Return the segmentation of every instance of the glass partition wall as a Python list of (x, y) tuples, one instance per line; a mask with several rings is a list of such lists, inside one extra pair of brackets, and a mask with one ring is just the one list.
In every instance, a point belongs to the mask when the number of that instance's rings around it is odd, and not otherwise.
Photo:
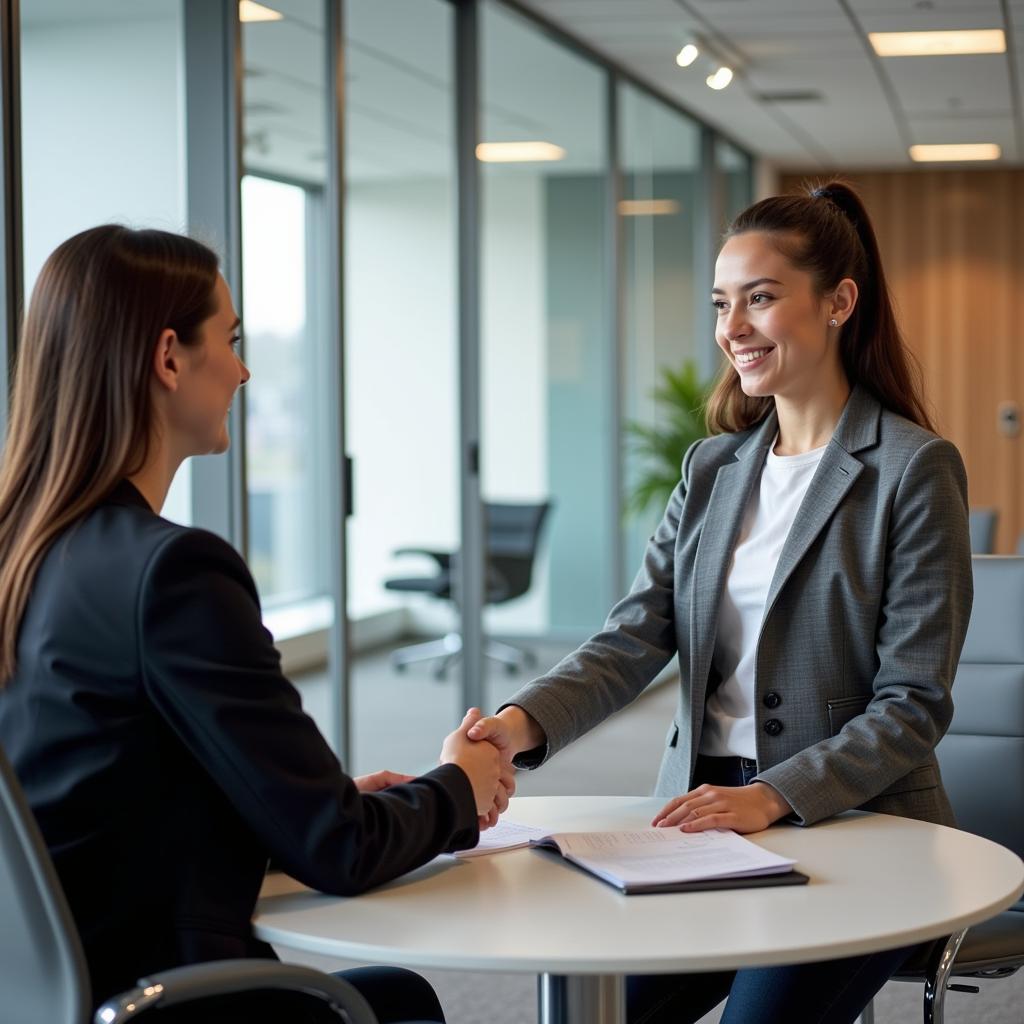
[[(248, 562), (259, 588), (265, 624), (287, 652), (287, 671), (302, 665), (290, 651), (299, 637), (319, 637), (321, 646), (311, 661), (323, 660), (323, 638), (335, 619), (325, 552), (338, 525), (329, 520), (329, 483), (337, 454), (329, 440), (329, 350), (336, 341), (328, 329), (327, 224), (326, 204), (328, 71), (325, 5), (307, 0), (275, 0), (276, 19), (244, 22), (240, 28), (243, 58), (241, 220), (242, 292), (240, 312), (244, 327), (244, 357), (252, 376), (245, 389), (245, 462)], [(329, 739), (335, 737), (329, 679), (320, 674), (303, 687), (303, 699)]]
[[(348, 767), (422, 771), (463, 709), (468, 680), (483, 673), (491, 706), (594, 630), (635, 569), (660, 510), (656, 503), (624, 519), (622, 504), (649, 466), (624, 439), (628, 422), (659, 430), (668, 419), (652, 394), (666, 373), (696, 356), (706, 369), (713, 361), (713, 340), (699, 312), (718, 231), (751, 197), (751, 157), (590, 50), (498, 0), (271, 0), (241, 17), (234, 0), (23, 0), (15, 5), (20, 53), (3, 57), (20, 70), (21, 133), (14, 146), (22, 181), (20, 267), (27, 293), (51, 248), (77, 230), (107, 221), (198, 232), (220, 250), (243, 317), (245, 356), (252, 370), (235, 433), (243, 471), (223, 472), (211, 499), (206, 472), (183, 467), (164, 511), (171, 519), (209, 524), (245, 550), (288, 673), (315, 668), (300, 680), (304, 701), (330, 737), (347, 707)], [(485, 606), (457, 608), (449, 592), (467, 530), (459, 509), (475, 485), (476, 451), (460, 452), (460, 438), (479, 405), (479, 475), (485, 511)], [(492, 657), (466, 667), (453, 660), (464, 622), (482, 622)], [(442, 656), (398, 666), (397, 650), (443, 638)], [(509, 524), (531, 507), (547, 506), (542, 525), (509, 541)], [(473, 169), (456, 174), (457, 140), (474, 134), (481, 145)], [(343, 124), (343, 209), (330, 208), (338, 187), (332, 125)], [(351, 514), (342, 522), (331, 510), (342, 472), (351, 472)], [(479, 294), (460, 277), (458, 259), (479, 248)], [(330, 629), (344, 630), (341, 664), (323, 671)], [(466, 184), (479, 186), (479, 204), (458, 203)], [(336, 614), (331, 594), (345, 590), (345, 606)], [(3, 326), (5, 358), (16, 345)], [(225, 498), (245, 515), (222, 513)]]
[[(678, 470), (683, 454), (669, 430), (674, 420), (672, 403), (656, 398), (669, 382), (666, 374), (679, 374), (688, 364), (696, 367), (699, 348), (714, 341), (697, 336), (706, 320), (698, 315), (698, 303), (710, 303), (710, 295), (697, 295), (698, 274), (704, 252), (710, 249), (706, 236), (698, 230), (700, 209), (707, 201), (701, 164), (701, 128), (696, 122), (637, 88), (626, 84), (619, 89), (620, 156), (622, 192), (619, 208), (623, 241), (623, 372), (622, 405), (627, 434), (624, 455), (625, 516), (624, 571), (627, 580), (636, 575), (646, 543), (663, 513), (667, 497), (663, 490), (640, 509), (636, 496), (641, 485), (655, 473), (669, 480)], [(656, 442), (641, 448), (634, 442), (640, 430)]]
[[(601, 624), (613, 597), (615, 511), (611, 496), (615, 452), (609, 417), (614, 399), (614, 343), (609, 314), (607, 261), (609, 177), (605, 108), (607, 72), (537, 32), (535, 26), (492, 2), (481, 9), (481, 273), (481, 479), (488, 553), (485, 668), (495, 706), (513, 688), (550, 665)], [(518, 528), (521, 547), (513, 559), (503, 548)]]
[[(345, 197), (345, 412), (349, 454), (353, 459), (354, 512), (348, 523), (348, 610), (353, 648), (351, 699), (355, 770), (423, 771), (437, 755), (441, 739), (461, 716), (460, 667), (457, 663), (461, 623), (452, 588), (452, 564), (460, 547), (458, 433), (459, 400), (456, 271), (453, 8), (442, 0), (348, 0), (345, 5), (346, 128)], [(421, 745), (409, 744), (410, 732), (422, 737)]]

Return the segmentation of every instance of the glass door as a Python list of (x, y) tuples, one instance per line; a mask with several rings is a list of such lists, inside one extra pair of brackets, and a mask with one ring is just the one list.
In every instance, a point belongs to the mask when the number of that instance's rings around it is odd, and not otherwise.
[(453, 575), (459, 556), (458, 363), (454, 117), (454, 9), (443, 0), (349, 0), (345, 5), (345, 412), (348, 453), (353, 459), (354, 510), (347, 524), (353, 766), (358, 772), (382, 768), (417, 773), (435, 765), (442, 738), (461, 717), (459, 656), (461, 615), (453, 599)]

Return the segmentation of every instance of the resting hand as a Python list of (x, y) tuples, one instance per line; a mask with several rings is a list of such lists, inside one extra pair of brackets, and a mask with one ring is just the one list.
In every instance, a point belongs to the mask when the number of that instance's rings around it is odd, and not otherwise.
[(362, 793), (371, 793), (378, 792), (394, 785), (412, 781), (414, 776), (384, 770), (373, 773), (356, 777), (353, 780), (358, 790)]
[(679, 826), (682, 831), (695, 832), (713, 828), (729, 829), (741, 833), (759, 832), (793, 811), (791, 806), (775, 789), (765, 783), (755, 781), (749, 785), (740, 787), (729, 787), (702, 785), (684, 795), (670, 800), (655, 816), (652, 825), (660, 827)]
[[(440, 763), (454, 763), (464, 771), (471, 784), (478, 816), (490, 818), (492, 809), (501, 804), (501, 778), (504, 760), (496, 747), (489, 743), (481, 743), (470, 740), (467, 735), (468, 731), (482, 716), (480, 709), (472, 708), (467, 713), (461, 725), (445, 739), (440, 756)], [(507, 795), (504, 799), (504, 806), (507, 806)]]

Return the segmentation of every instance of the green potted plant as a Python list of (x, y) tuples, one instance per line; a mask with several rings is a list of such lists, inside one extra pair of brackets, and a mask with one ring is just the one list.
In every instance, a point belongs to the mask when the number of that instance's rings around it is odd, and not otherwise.
[(704, 416), (704, 408), (711, 386), (701, 383), (695, 361), (687, 360), (677, 369), (663, 368), (661, 384), (652, 392), (658, 410), (657, 425), (650, 425), (632, 421), (624, 424), (630, 453), (641, 463), (640, 473), (626, 498), (625, 512), (628, 517), (639, 517), (652, 503), (660, 510), (664, 509), (680, 478), (681, 460), (690, 445), (707, 434)]

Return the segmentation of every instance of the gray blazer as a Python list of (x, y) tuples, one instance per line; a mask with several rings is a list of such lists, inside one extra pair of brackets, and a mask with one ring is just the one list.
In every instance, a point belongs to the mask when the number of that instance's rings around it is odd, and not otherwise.
[[(968, 623), (973, 598), (966, 474), (955, 446), (885, 409), (863, 388), (854, 389), (796, 516), (770, 586), (756, 660), (758, 778), (776, 788), (794, 808), (793, 820), (804, 825), (856, 807), (949, 824), (954, 821), (933, 750), (952, 719), (951, 687)], [(547, 745), (519, 756), (516, 765), (533, 768), (637, 697), (675, 653), (680, 669), (679, 706), (669, 731), (655, 794), (670, 797), (690, 790), (708, 695), (722, 682), (713, 669), (718, 610), (745, 509), (778, 426), (775, 412), (750, 430), (698, 441), (684, 456), (681, 480), (652, 539), (630, 593), (613, 608), (603, 629), (543, 677), (526, 685), (509, 701), (526, 709), (545, 730)]]

